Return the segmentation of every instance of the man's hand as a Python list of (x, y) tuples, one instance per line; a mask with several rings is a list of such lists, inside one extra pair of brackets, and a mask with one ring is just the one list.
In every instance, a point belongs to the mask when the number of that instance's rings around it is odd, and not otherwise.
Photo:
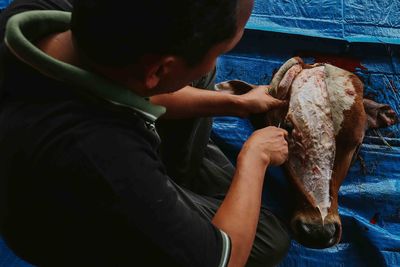
[(267, 127), (254, 132), (252, 136), (245, 143), (240, 153), (238, 158), (236, 171), (230, 188), (224, 200), (212, 221), (214, 225), (228, 234), (232, 242), (232, 249), (229, 266), (245, 266), (252, 248), (255, 236), (260, 213), (262, 189), (266, 170), (269, 164), (278, 165), (282, 164), (287, 159), (288, 153), (288, 147), (285, 138), (288, 134), (285, 130), (274, 127)]
[(242, 105), (242, 112), (241, 117), (247, 117), (251, 114), (263, 113), (275, 108), (283, 107), (287, 105), (287, 101), (283, 101), (275, 98), (268, 94), (269, 86), (259, 86), (240, 96)]
[(167, 107), (167, 111), (163, 118), (176, 119), (215, 116), (231, 116), (248, 117), (248, 115), (266, 112), (272, 109), (285, 106), (287, 102), (276, 99), (271, 96), (267, 93), (269, 86), (259, 86), (242, 95), (238, 95), (223, 93), (217, 91), (203, 90), (188, 86), (176, 92), (165, 94), (152, 96), (149, 100), (153, 103)]
[(270, 165), (279, 165), (283, 164), (286, 160), (288, 156), (288, 146), (287, 142), (284, 138), (289, 134), (285, 130), (271, 126), (255, 131), (245, 143), (239, 155), (238, 160), (238, 164), (244, 161), (261, 161), (262, 164)]

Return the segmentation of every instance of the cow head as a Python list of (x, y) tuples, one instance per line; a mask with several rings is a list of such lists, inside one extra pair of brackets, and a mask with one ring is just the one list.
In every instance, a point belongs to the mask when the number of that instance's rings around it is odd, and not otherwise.
[[(284, 64), (273, 77), (269, 93), (276, 98), (288, 100), (290, 105), (284, 109), (271, 111), (260, 119), (253, 121), (260, 127), (268, 125), (273, 125), (288, 129), (289, 157), (284, 167), (288, 176), (294, 187), (297, 201), (290, 224), (294, 237), (303, 245), (315, 248), (324, 248), (332, 246), (340, 241), (342, 229), (340, 218), (338, 214), (338, 190), (349, 169), (353, 156), (362, 142), (369, 120), (376, 122), (379, 117), (387, 118), (378, 126), (385, 126), (395, 123), (395, 113), (385, 105), (372, 108), (377, 115), (371, 119), (365, 111), (363, 97), (363, 85), (358, 77), (347, 71), (328, 64), (319, 63), (311, 65), (304, 64), (300, 58), (296, 57), (291, 59)], [(241, 93), (255, 86), (237, 81), (218, 84), (217, 89)]]

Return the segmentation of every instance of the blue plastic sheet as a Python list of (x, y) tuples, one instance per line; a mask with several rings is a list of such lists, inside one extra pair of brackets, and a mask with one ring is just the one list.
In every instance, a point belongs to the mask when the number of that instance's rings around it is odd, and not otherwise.
[(4, 9), (6, 7), (10, 4), (12, 0), (0, 0), (0, 9)]
[[(343, 224), (343, 235), (341, 243), (329, 249), (319, 250), (306, 248), (293, 241), (288, 255), (279, 267), (308, 266), (400, 266), (400, 123), (389, 128), (367, 132), (360, 153), (360, 159), (351, 168), (339, 192), (339, 211)], [(362, 43), (349, 43), (345, 41), (272, 32), (248, 30), (243, 39), (236, 49), (219, 59), (217, 80), (241, 79), (254, 84), (268, 84), (274, 71), (292, 56), (300, 55), (309, 63), (316, 61), (325, 60), (344, 65), (353, 70), (365, 83), (365, 95), (378, 102), (389, 104), (400, 115), (400, 47), (392, 44)], [(214, 118), (212, 138), (219, 144), (233, 162), (243, 143), (253, 131), (248, 120), (229, 117)], [(262, 201), (276, 213), (285, 218), (289, 217), (287, 205), (291, 198), (287, 182), (282, 170), (278, 168), (269, 168)]]
[(350, 42), (370, 42), (400, 44), (400, 1), (396, 0), (287, 0), (283, 1), (261, 0), (256, 0), (254, 11), (246, 27), (252, 29), (271, 31), (337, 39), (346, 40)]
[(0, 239), (0, 267), (34, 267), (34, 266), (27, 263), (19, 258), (8, 248), (4, 242), (4, 240)]

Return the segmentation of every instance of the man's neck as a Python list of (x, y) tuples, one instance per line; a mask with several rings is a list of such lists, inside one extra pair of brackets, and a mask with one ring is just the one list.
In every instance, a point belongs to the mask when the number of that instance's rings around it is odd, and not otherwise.
[(84, 69), (88, 71), (95, 72), (131, 90), (135, 93), (139, 95), (145, 95), (146, 90), (140, 90), (141, 87), (138, 82), (137, 84), (131, 75), (127, 75), (127, 69), (116, 70), (111, 68), (107, 68), (95, 66), (90, 66), (84, 62), (86, 61), (80, 59), (79, 55), (73, 43), (72, 34), (70, 30), (64, 32), (52, 34), (45, 37), (36, 42), (37, 47), (45, 53), (50, 56), (58, 60), (71, 65)]
[(52, 34), (45, 37), (36, 42), (37, 47), (50, 56), (56, 59), (69, 64), (74, 65), (78, 67), (82, 67), (77, 53), (74, 47), (72, 40), (72, 35), (70, 30), (64, 32)]

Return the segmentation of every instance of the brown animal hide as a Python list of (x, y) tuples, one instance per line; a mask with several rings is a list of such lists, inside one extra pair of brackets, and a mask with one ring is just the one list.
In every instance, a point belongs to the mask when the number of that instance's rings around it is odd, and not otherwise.
[[(252, 121), (256, 128), (272, 125), (288, 129), (290, 133), (288, 138), (289, 150), (289, 157), (284, 166), (288, 177), (292, 183), (297, 198), (296, 207), (291, 220), (291, 227), (294, 237), (304, 245), (315, 248), (323, 248), (332, 246), (340, 241), (342, 231), (340, 218), (338, 214), (338, 190), (349, 169), (353, 156), (362, 142), (367, 127), (384, 127), (396, 123), (397, 119), (395, 112), (387, 105), (381, 104), (363, 98), (363, 84), (357, 76), (352, 73), (329, 64), (321, 63), (311, 65), (305, 64), (300, 58), (296, 57), (287, 61), (273, 76), (268, 93), (279, 99), (288, 100), (289, 104), (287, 108), (272, 111), (253, 117)], [(256, 86), (236, 80), (215, 85), (217, 90), (238, 94), (243, 94)]]

